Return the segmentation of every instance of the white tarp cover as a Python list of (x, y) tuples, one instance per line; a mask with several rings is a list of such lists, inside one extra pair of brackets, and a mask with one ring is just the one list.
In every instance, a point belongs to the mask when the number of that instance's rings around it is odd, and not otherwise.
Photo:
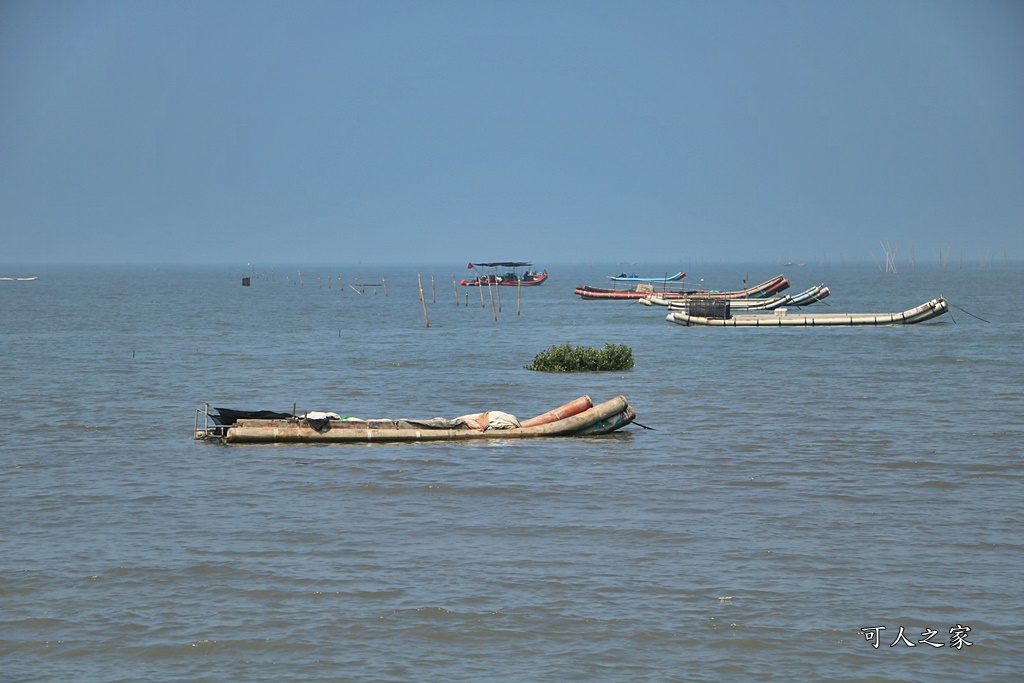
[(521, 424), (515, 416), (501, 411), (488, 411), (488, 412), (466, 415), (456, 418), (456, 422), (463, 422), (472, 429), (483, 430), (503, 430), (507, 429), (520, 428)]

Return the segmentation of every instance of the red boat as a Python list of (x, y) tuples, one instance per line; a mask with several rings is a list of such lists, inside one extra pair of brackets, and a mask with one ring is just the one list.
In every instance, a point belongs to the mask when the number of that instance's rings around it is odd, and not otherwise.
[(791, 285), (789, 281), (784, 275), (779, 275), (758, 285), (741, 290), (724, 292), (718, 291), (683, 290), (668, 290), (642, 284), (633, 290), (602, 288), (581, 285), (575, 289), (575, 294), (585, 299), (630, 300), (636, 300), (655, 295), (664, 299), (684, 299), (691, 297), (732, 299), (761, 298), (771, 296), (786, 289)]
[[(459, 282), (463, 286), (533, 286), (542, 284), (547, 280), (548, 276), (546, 269), (541, 272), (534, 270), (526, 270), (520, 275), (519, 268), (530, 268), (533, 264), (529, 262), (494, 262), (492, 263), (469, 263), (468, 268), (473, 269), (480, 267), (495, 269), (494, 272), (482, 274), (473, 279), (464, 279)], [(505, 270), (500, 273), (496, 270), (500, 268)]]

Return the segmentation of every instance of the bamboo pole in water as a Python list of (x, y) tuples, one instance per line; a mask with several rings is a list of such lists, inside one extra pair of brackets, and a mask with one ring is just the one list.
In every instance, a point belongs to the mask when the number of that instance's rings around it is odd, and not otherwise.
[(483, 291), (483, 283), (481, 283), (478, 278), (478, 288), (480, 292), (481, 304), (481, 308), (486, 308)]
[(489, 281), (488, 285), (488, 289), (491, 301), (493, 314), (495, 322), (497, 322), (497, 314), (498, 312), (495, 304), (494, 289)]
[(459, 301), (457, 285), (455, 277), (453, 275), (453, 290), (454, 290), (456, 306), (459, 307), (460, 304)]
[(517, 284), (517, 316), (521, 315), (521, 279)]
[(419, 291), (419, 295), (423, 308), (424, 315), (425, 319), (425, 326), (429, 329), (429, 321), (425, 299), (423, 291), (422, 283), (420, 274), (418, 274)]
[(385, 279), (382, 274), (382, 284), (385, 296), (386, 297), (388, 296), (388, 292)]
[(436, 304), (436, 298), (435, 279), (433, 275), (431, 277), (432, 303)]

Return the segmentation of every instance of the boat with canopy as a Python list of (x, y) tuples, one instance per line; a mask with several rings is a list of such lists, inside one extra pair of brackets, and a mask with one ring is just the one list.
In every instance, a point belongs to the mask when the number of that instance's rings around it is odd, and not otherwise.
[[(477, 278), (460, 280), (460, 285), (465, 286), (534, 286), (542, 284), (547, 280), (548, 276), (546, 269), (541, 272), (535, 270), (531, 270), (532, 262), (509, 262), (469, 263), (467, 269), (488, 268), (490, 272), (481, 273), (477, 271)], [(526, 268), (524, 272), (519, 271)]]

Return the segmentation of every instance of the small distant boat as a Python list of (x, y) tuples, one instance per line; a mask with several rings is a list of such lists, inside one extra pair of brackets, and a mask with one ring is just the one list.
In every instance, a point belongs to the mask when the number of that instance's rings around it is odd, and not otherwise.
[(652, 283), (639, 283), (635, 290), (608, 288), (601, 288), (584, 285), (575, 288), (574, 293), (584, 299), (593, 300), (638, 300), (655, 295), (664, 299), (685, 299), (693, 296), (730, 299), (764, 298), (785, 290), (790, 286), (789, 280), (783, 275), (779, 275), (755, 286), (735, 291), (712, 291), (677, 289), (668, 289), (667, 285), (656, 289)]
[[(919, 306), (899, 313), (842, 313), (790, 314), (786, 308), (778, 308), (772, 313), (744, 313), (737, 315), (731, 315), (728, 301), (710, 302), (719, 306), (709, 306), (709, 311), (704, 315), (694, 315), (692, 311), (672, 311), (666, 316), (667, 321), (686, 326), (749, 327), (810, 327), (833, 326), (873, 326), (915, 324), (936, 318), (948, 312), (950, 307), (945, 299), (938, 297)], [(713, 313), (710, 308), (717, 308)]]
[(365, 420), (321, 412), (297, 415), (264, 411), (246, 411), (212, 408), (207, 404), (196, 412), (195, 439), (229, 444), (238, 443), (264, 444), (277, 443), (369, 443), (520, 439), (567, 436), (588, 436), (605, 434), (616, 431), (632, 422), (637, 414), (622, 395), (596, 405), (585, 395), (557, 408), (523, 421), (506, 412), (492, 411), (461, 416), (453, 419), (437, 418), (422, 420), (400, 419)]
[(37, 276), (33, 276), (29, 277), (0, 277), (0, 281), (32, 281), (37, 280)]
[[(535, 286), (544, 283), (548, 277), (546, 269), (541, 272), (534, 270), (526, 270), (522, 273), (518, 272), (520, 268), (529, 269), (533, 264), (529, 262), (494, 262), (490, 263), (469, 263), (467, 267), (472, 270), (478, 267), (491, 268), (493, 272), (481, 274), (473, 279), (464, 279), (460, 281), (460, 285), (465, 286)], [(500, 274), (496, 269), (505, 269)]]
[(610, 280), (618, 282), (630, 282), (635, 283), (646, 282), (650, 283), (663, 282), (672, 282), (681, 280), (685, 275), (685, 271), (680, 271), (673, 275), (660, 277), (640, 277), (635, 274), (628, 275), (624, 272), (616, 276), (609, 276)]

